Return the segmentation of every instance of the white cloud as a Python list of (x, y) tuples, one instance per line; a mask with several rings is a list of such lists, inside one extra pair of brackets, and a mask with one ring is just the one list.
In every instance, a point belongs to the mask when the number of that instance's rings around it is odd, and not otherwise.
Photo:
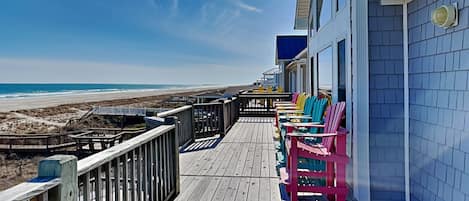
[(260, 13), (264, 11), (263, 10), (256, 7), (252, 5), (247, 4), (241, 1), (237, 1), (236, 4), (239, 7), (247, 11)]

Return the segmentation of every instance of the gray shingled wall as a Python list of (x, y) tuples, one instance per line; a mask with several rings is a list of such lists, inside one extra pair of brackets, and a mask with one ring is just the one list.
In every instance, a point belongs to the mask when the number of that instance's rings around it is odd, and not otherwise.
[[(409, 6), (409, 17), (410, 63), (409, 67), (410, 75), (410, 146), (411, 196), (413, 201), (428, 201), (432, 200), (451, 201), (469, 201), (469, 70), (469, 0), (414, 0)], [(445, 30), (434, 26), (430, 21), (431, 11), (440, 5), (458, 1), (460, 16), (459, 26)]]
[(373, 201), (381, 201), (404, 200), (404, 169), (403, 136), (404, 123), (403, 86), (403, 43), (402, 20), (402, 6), (381, 6), (378, 0), (369, 0), (369, 43), (370, 91), (370, 171), (371, 197)]

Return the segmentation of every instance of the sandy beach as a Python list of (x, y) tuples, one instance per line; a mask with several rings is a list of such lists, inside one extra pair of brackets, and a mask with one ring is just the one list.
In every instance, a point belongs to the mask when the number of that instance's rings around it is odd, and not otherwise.
[(192, 92), (195, 93), (210, 90), (229, 88), (228, 86), (208, 86), (204, 87), (198, 87), (179, 89), (166, 89), (158, 90), (136, 91), (110, 92), (91, 93), (75, 94), (67, 95), (47, 96), (39, 97), (17, 98), (8, 98), (0, 99), (0, 112), (7, 112), (19, 110), (35, 109), (40, 108), (52, 107), (61, 105), (66, 104), (71, 104), (104, 101), (109, 100), (124, 99), (145, 97), (163, 95), (167, 95), (171, 94)]

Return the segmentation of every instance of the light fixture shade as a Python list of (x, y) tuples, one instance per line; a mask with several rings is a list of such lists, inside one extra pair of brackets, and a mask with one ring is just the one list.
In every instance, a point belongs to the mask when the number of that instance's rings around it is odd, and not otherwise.
[(442, 5), (434, 10), (432, 13), (432, 23), (440, 27), (447, 28), (457, 25), (457, 19), (458, 11), (456, 6), (452, 5)]

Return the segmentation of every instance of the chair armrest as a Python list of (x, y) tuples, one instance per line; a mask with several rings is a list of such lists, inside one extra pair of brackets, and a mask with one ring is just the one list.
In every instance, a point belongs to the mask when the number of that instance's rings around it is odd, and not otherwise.
[(287, 136), (294, 137), (313, 137), (317, 138), (330, 137), (340, 135), (336, 132), (337, 133), (322, 133), (318, 134), (308, 133), (300, 133), (297, 132), (293, 133), (287, 133)]
[(312, 119), (312, 117), (310, 116), (286, 116), (286, 118), (291, 119)]
[(278, 107), (285, 106), (294, 106), (297, 104), (293, 103), (278, 103), (276, 104), (274, 105), (276, 106), (280, 106)]
[(320, 128), (324, 128), (324, 125), (320, 124), (320, 122), (313, 122), (299, 123), (287, 122), (283, 124), (284, 126), (289, 127), (311, 127)]
[(282, 114), (292, 114), (303, 113), (303, 110), (278, 110), (277, 113)]
[(295, 105), (289, 105), (287, 106), (281, 106), (275, 107), (275, 109), (280, 110), (284, 109), (285, 108), (290, 109), (291, 108), (295, 108), (296, 110), (297, 106)]

